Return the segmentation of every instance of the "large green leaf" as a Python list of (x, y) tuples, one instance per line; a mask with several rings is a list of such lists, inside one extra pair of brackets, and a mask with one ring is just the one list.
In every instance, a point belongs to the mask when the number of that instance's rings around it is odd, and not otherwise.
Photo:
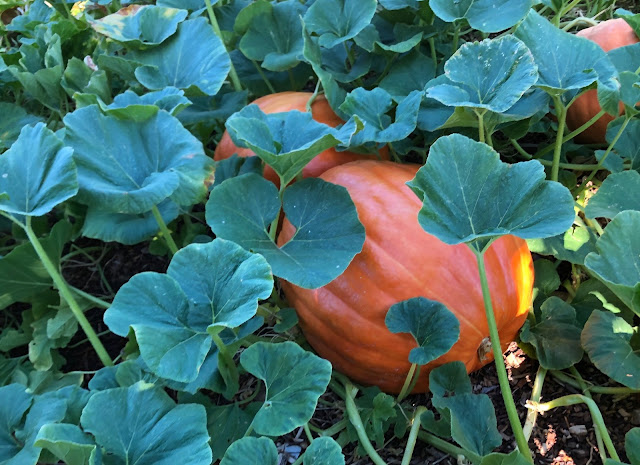
[(532, 0), (459, 0), (455, 1), (445, 0), (430, 0), (429, 5), (435, 14), (444, 21), (451, 22), (462, 19), (466, 19), (472, 28), (484, 32), (496, 32), (504, 30), (512, 26), (522, 19), (527, 13), (531, 7), (536, 2)]
[(182, 249), (173, 257), (166, 275), (150, 272), (137, 274), (118, 291), (111, 306), (104, 315), (104, 321), (114, 333), (127, 337), (130, 327), (133, 329), (142, 357), (152, 371), (159, 376), (180, 382), (190, 382), (195, 380), (212, 346), (212, 339), (207, 330), (222, 327), (236, 328), (249, 320), (256, 314), (259, 299), (266, 299), (271, 293), (273, 282), (269, 266), (261, 256), (249, 253), (236, 244), (219, 238), (207, 244), (192, 244)]
[(332, 437), (319, 437), (314, 440), (305, 451), (303, 461), (303, 465), (345, 465), (345, 459), (340, 446)]
[(605, 374), (617, 382), (633, 389), (640, 389), (640, 356), (631, 344), (635, 329), (623, 319), (609, 312), (604, 312), (597, 310), (592, 313), (583, 330), (581, 338), (584, 349), (595, 366)]
[(409, 355), (409, 362), (421, 365), (425, 365), (448, 352), (459, 338), (460, 328), (459, 322), (455, 315), (442, 304), (422, 297), (417, 297), (397, 303), (390, 307), (385, 318), (385, 324), (392, 333), (410, 333), (418, 343), (418, 347), (412, 349)]
[(563, 233), (552, 237), (539, 239), (528, 239), (527, 241), (530, 251), (544, 255), (552, 255), (558, 259), (582, 265), (586, 256), (591, 252), (596, 252), (595, 245), (598, 237), (587, 227), (576, 224)]
[(362, 249), (365, 237), (364, 228), (358, 219), (355, 207), (345, 188), (317, 179), (310, 178), (297, 182), (286, 189), (283, 196), (283, 208), (288, 219), (297, 229), (295, 234), (283, 247), (278, 247), (269, 237), (268, 228), (278, 214), (281, 204), (277, 189), (271, 182), (256, 174), (246, 174), (226, 181), (212, 191), (206, 206), (206, 219), (216, 236), (236, 242), (246, 249), (263, 255), (270, 264), (274, 274), (302, 287), (311, 288), (321, 287), (342, 274), (355, 255)]
[(284, 71), (293, 67), (299, 63), (302, 54), (303, 44), (301, 16), (305, 13), (305, 7), (298, 0), (286, 0), (278, 3), (265, 3), (265, 11), (253, 17), (246, 32), (239, 41), (238, 48), (246, 57), (252, 60), (262, 61), (262, 67), (272, 71)]
[(8, 148), (16, 141), (22, 129), (27, 125), (32, 126), (39, 122), (43, 121), (41, 117), (29, 114), (20, 106), (6, 102), (0, 102), (0, 114), (4, 115), (0, 122), (0, 149)]
[(197, 18), (182, 22), (178, 27), (178, 32), (158, 46), (150, 49), (137, 51), (133, 50), (128, 53), (127, 57), (145, 65), (135, 70), (135, 76), (143, 86), (151, 90), (160, 90), (168, 86), (172, 86), (184, 90), (188, 93), (203, 93), (207, 95), (215, 95), (220, 89), (226, 78), (230, 68), (230, 60), (222, 41), (213, 31), (210, 25), (204, 18)]
[(218, 406), (211, 405), (210, 401), (204, 404), (207, 411), (207, 425), (211, 438), (211, 444), (214, 462), (222, 458), (229, 446), (244, 436), (252, 420), (252, 414), (247, 411), (250, 409), (241, 408), (237, 403)]
[(377, 4), (376, 0), (316, 0), (304, 15), (304, 22), (308, 32), (319, 35), (319, 46), (327, 48), (331, 48), (353, 38), (365, 28), (371, 21), (376, 11)]
[(21, 449), (20, 445), (16, 440), (14, 436), (15, 431), (19, 428), (25, 413), (31, 405), (33, 397), (30, 393), (27, 393), (24, 386), (20, 384), (10, 384), (0, 388), (0, 394), (3, 399), (9, 399), (9, 402), (0, 402), (0, 463), (6, 463), (19, 453)]
[(541, 318), (534, 324), (527, 320), (521, 331), (520, 337), (522, 341), (533, 345), (536, 350), (536, 356), (543, 367), (549, 370), (560, 370), (569, 368), (582, 359), (583, 350), (580, 344), (581, 329), (576, 323), (576, 312), (573, 307), (557, 297), (550, 297), (541, 305)]
[(176, 405), (166, 393), (153, 385), (139, 383), (127, 388), (117, 388), (95, 393), (90, 399), (82, 414), (81, 421), (83, 429), (93, 435), (97, 441), (111, 457), (111, 464), (161, 465), (211, 465), (212, 453), (208, 444), (209, 438), (206, 428), (206, 416), (204, 407), (196, 404)]
[(69, 96), (74, 97), (77, 102), (84, 98), (88, 100), (96, 100), (100, 99), (106, 102), (111, 102), (111, 87), (105, 70), (90, 68), (83, 60), (73, 57), (68, 61), (61, 80), (61, 85)]
[(259, 342), (250, 346), (242, 352), (240, 362), (249, 373), (264, 381), (266, 389), (265, 401), (252, 422), (253, 428), (258, 434), (277, 436), (286, 434), (309, 421), (315, 410), (318, 399), (326, 390), (331, 376), (331, 363), (303, 349), (295, 343), (287, 342), (276, 344)]
[(0, 194), (8, 193), (9, 199), (0, 197), (0, 210), (18, 215), (41, 216), (49, 212), (57, 205), (74, 196), (78, 191), (78, 184), (76, 167), (72, 158), (72, 150), (64, 145), (58, 137), (42, 123), (38, 123), (35, 127), (25, 126), (14, 144), (0, 158)]
[[(615, 151), (621, 156), (632, 161), (632, 169), (640, 171), (640, 144), (637, 143), (640, 137), (640, 119), (636, 118), (632, 118), (628, 123), (626, 128), (619, 137), (614, 146)], [(619, 131), (621, 125), (623, 124), (624, 118), (618, 118), (609, 124), (607, 128), (606, 138), (607, 142), (612, 143)]]
[(388, 92), (396, 101), (400, 101), (412, 91), (417, 90), (423, 90), (428, 81), (434, 78), (436, 70), (432, 59), (423, 54), (418, 50), (413, 50), (395, 61), (389, 72), (380, 82), (379, 87)]
[(590, 270), (621, 298), (626, 305), (640, 315), (640, 236), (636, 233), (640, 228), (640, 211), (627, 210), (620, 213), (607, 225), (603, 234), (596, 243), (597, 252), (592, 252), (585, 258), (585, 266)]
[(60, 423), (61, 424), (48, 424), (43, 426), (38, 433), (35, 443), (36, 447), (41, 447), (48, 450), (65, 463), (69, 465), (101, 465), (101, 457), (100, 448), (98, 448), (92, 438), (81, 430), (77, 425)]
[(143, 121), (151, 117), (159, 110), (164, 110), (175, 116), (192, 103), (184, 95), (184, 91), (178, 89), (170, 86), (159, 91), (149, 92), (141, 96), (129, 90), (115, 97), (113, 103), (103, 108), (104, 113), (124, 119), (128, 119), (136, 121)]
[(640, 465), (640, 428), (636, 427), (629, 430), (625, 437), (625, 448), (628, 457), (632, 465)]
[(294, 179), (302, 170), (307, 163), (320, 153), (339, 144), (345, 146), (349, 144), (354, 133), (363, 126), (357, 119), (353, 118), (337, 129), (313, 120), (311, 113), (301, 112), (294, 110), (288, 112), (267, 114), (263, 113), (257, 105), (250, 105), (227, 119), (226, 126), (233, 140), (243, 146), (248, 146), (266, 163), (273, 168), (280, 177), (281, 185), (286, 185)]
[(150, 5), (145, 5), (120, 11), (90, 22), (94, 30), (116, 41), (124, 43), (129, 47), (141, 48), (160, 44), (176, 32), (178, 24), (185, 20), (188, 14), (186, 10)]
[(278, 452), (274, 443), (269, 438), (263, 437), (258, 438), (252, 437), (245, 437), (233, 443), (227, 450), (219, 465), (278, 465)]
[(585, 209), (585, 215), (589, 218), (603, 217), (606, 218), (613, 218), (619, 213), (626, 210), (633, 210), (640, 211), (640, 174), (636, 171), (625, 171), (609, 175), (602, 184), (596, 193), (589, 201)]
[(573, 199), (567, 188), (558, 183), (546, 181), (543, 166), (537, 161), (522, 162), (510, 165), (500, 161), (499, 154), (485, 144), (477, 142), (459, 134), (439, 138), (432, 146), (427, 162), (408, 184), (423, 201), (423, 206), (419, 214), (419, 222), (426, 231), (448, 244), (477, 241), (479, 250), (484, 249), (492, 239), (504, 234), (512, 234), (525, 239), (554, 236), (567, 230), (574, 221)]
[(464, 44), (445, 64), (445, 74), (449, 81), (429, 88), (426, 95), (448, 106), (462, 106), (488, 110), (499, 113), (503, 112), (512, 107), (537, 80), (537, 69), (530, 51), (521, 41), (512, 36), (508, 35), (497, 39)]

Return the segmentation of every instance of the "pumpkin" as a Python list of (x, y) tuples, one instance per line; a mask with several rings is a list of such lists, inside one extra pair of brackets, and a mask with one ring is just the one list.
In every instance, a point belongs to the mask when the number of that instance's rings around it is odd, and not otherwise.
[[(303, 177), (317, 177), (328, 169), (338, 165), (361, 159), (375, 159), (380, 158), (388, 160), (389, 154), (386, 145), (376, 154), (361, 154), (347, 151), (339, 152), (333, 148), (328, 149), (322, 152), (306, 165), (302, 172)], [(305, 112), (307, 103), (312, 96), (312, 93), (304, 92), (282, 92), (274, 94), (270, 94), (257, 99), (253, 103), (258, 105), (265, 114), (283, 112), (294, 110)], [(332, 110), (326, 98), (322, 95), (318, 95), (311, 106), (312, 117), (316, 121), (334, 127), (344, 123)], [(218, 161), (231, 157), (235, 152), (242, 158), (256, 155), (251, 149), (237, 147), (226, 130), (214, 152), (214, 160)], [(265, 165), (264, 174), (265, 178), (279, 185), (279, 177), (271, 167)]]
[[(301, 328), (311, 346), (338, 370), (360, 383), (378, 386), (386, 392), (399, 393), (410, 367), (407, 355), (417, 345), (411, 334), (392, 334), (385, 325), (386, 312), (394, 304), (410, 298), (421, 296), (441, 302), (457, 316), (460, 322), (460, 338), (448, 353), (422, 368), (414, 393), (427, 390), (429, 370), (451, 361), (463, 361), (469, 372), (478, 369), (493, 359), (491, 349), (486, 350), (489, 334), (476, 258), (467, 245), (448, 245), (423, 230), (416, 219), (423, 203), (404, 183), (414, 178), (419, 166), (382, 161), (357, 161), (330, 169), (319, 177), (326, 181), (344, 186), (353, 200), (366, 233), (363, 249), (340, 276), (320, 289), (305, 289), (283, 281), (282, 288), (288, 301), (297, 311)], [(485, 254), (486, 268), (499, 332), (505, 351), (509, 342), (514, 340), (527, 315), (532, 299), (533, 277), (532, 258), (525, 241), (514, 236), (504, 236), (495, 241)], [(295, 228), (285, 219), (278, 241), (279, 246), (285, 243), (294, 235)]]
[[(598, 25), (581, 30), (576, 35), (590, 40), (596, 43), (606, 52), (616, 48), (634, 44), (640, 42), (639, 38), (629, 24), (622, 17), (601, 22)], [(597, 89), (592, 89), (587, 91), (577, 99), (569, 108), (567, 112), (566, 122), (569, 129), (573, 131), (588, 121), (601, 110), (597, 97)], [(576, 137), (576, 141), (583, 143), (605, 143), (607, 126), (615, 117), (609, 114), (605, 114), (586, 130)], [(620, 102), (620, 114), (624, 113), (624, 106)]]

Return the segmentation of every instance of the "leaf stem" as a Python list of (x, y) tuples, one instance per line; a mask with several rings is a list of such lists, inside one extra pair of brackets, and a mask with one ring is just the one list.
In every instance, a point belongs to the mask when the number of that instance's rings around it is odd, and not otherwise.
[(99, 338), (87, 319), (74, 297), (66, 282), (48, 256), (36, 235), (31, 226), (31, 217), (27, 215), (25, 225), (22, 225), (33, 247), (48, 273), (52, 279), (62, 298), (66, 301), (75, 317), (85, 333), (90, 342), (104, 366), (113, 366), (113, 362), (107, 352)]
[(263, 80), (271, 93), (275, 95), (276, 91), (272, 84), (262, 69), (262, 67), (258, 64), (256, 60), (251, 60), (251, 61), (256, 69), (256, 70)]
[(551, 175), (551, 181), (558, 181), (559, 166), (563, 142), (563, 137), (566, 124), (566, 109), (559, 96), (554, 95), (552, 96), (558, 120), (558, 131), (556, 137), (553, 160)]
[(73, 286), (69, 285), (70, 290), (74, 293), (96, 305), (96, 306), (104, 309), (108, 309), (111, 305), (110, 303), (103, 300), (79, 289)]
[(482, 460), (482, 457), (470, 451), (455, 446), (434, 435), (424, 431), (420, 431), (418, 434), (418, 438), (427, 443), (448, 454), (453, 457), (459, 458), (460, 456), (464, 457), (476, 465), (479, 465)]
[[(226, 49), (220, 28), (218, 23), (210, 0), (205, 0), (207, 10), (211, 25), (215, 33), (220, 39)], [(243, 89), (237, 74), (234, 66), (230, 57), (230, 66), (229, 75), (232, 82), (233, 86), (236, 91), (242, 91)]]
[(409, 465), (412, 457), (418, 435), (421, 426), (420, 417), (427, 409), (423, 406), (418, 406), (415, 411), (412, 419), (412, 423), (409, 436), (407, 442), (401, 465)]
[(507, 413), (512, 429), (517, 446), (521, 454), (526, 458), (529, 463), (533, 463), (533, 459), (525, 436), (518, 415), (509, 383), (507, 372), (504, 363), (500, 340), (492, 304), (484, 260), (484, 253), (476, 250), (472, 247), (470, 248), (476, 256), (478, 265), (485, 309), (494, 359), (502, 395)]
[(166, 224), (159, 211), (158, 207), (154, 205), (151, 210), (156, 221), (162, 233), (167, 245), (171, 252), (173, 256), (178, 252), (178, 248), (172, 237), (170, 232)]
[(473, 111), (477, 114), (478, 119), (478, 123), (479, 139), (480, 142), (485, 143), (485, 135), (484, 122), (483, 113)]
[[(545, 377), (547, 373), (546, 369), (540, 365), (538, 369), (533, 388), (531, 396), (531, 401), (538, 402), (540, 401), (543, 386)], [(529, 409), (523, 429), (524, 434), (527, 441), (529, 440), (536, 422), (538, 412)]]
[[(585, 396), (592, 400), (592, 397), (588, 390), (586, 383), (576, 368), (573, 366), (569, 368), (572, 374), (575, 378), (579, 384)], [(607, 458), (604, 449), (605, 449), (602, 436), (599, 429), (595, 428), (596, 441), (598, 445), (598, 449), (601, 457), (602, 462), (605, 463)]]
[[(514, 148), (515, 148), (519, 155), (528, 160), (536, 159), (540, 163), (545, 166), (553, 166), (553, 162), (548, 160), (535, 158), (535, 157), (524, 150), (516, 140), (510, 138), (510, 142)], [(596, 168), (599, 166), (596, 164), (584, 164), (562, 163), (557, 164), (560, 168), (570, 170), (583, 170), (581, 171), (591, 170)]]
[(414, 386), (416, 381), (420, 371), (420, 366), (414, 363), (412, 363), (401, 390), (396, 399), (396, 403), (400, 403), (410, 392), (412, 388), (412, 383)]

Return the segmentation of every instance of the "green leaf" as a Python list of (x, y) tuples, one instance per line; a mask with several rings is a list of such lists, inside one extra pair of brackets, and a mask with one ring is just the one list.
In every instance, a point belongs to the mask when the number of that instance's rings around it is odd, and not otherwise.
[(409, 355), (409, 362), (421, 365), (425, 365), (448, 352), (459, 338), (460, 334), (460, 324), (456, 316), (441, 303), (421, 297), (417, 297), (392, 305), (385, 318), (385, 324), (392, 333), (410, 333), (418, 344), (417, 348), (412, 349)]
[(379, 87), (385, 90), (395, 101), (400, 101), (414, 90), (423, 90), (428, 81), (435, 77), (435, 67), (431, 58), (423, 54), (418, 50), (414, 50), (396, 60), (388, 74), (380, 81)]
[(8, 194), (9, 198), (0, 198), (0, 210), (18, 215), (41, 216), (49, 212), (57, 205), (74, 196), (78, 191), (77, 172), (72, 157), (72, 150), (64, 145), (42, 122), (33, 127), (25, 126), (14, 144), (0, 158), (0, 193)]
[(630, 461), (632, 465), (640, 465), (640, 428), (636, 427), (629, 430), (625, 436), (625, 450)]
[(539, 239), (528, 239), (527, 241), (530, 251), (544, 255), (552, 255), (559, 260), (568, 261), (571, 263), (583, 265), (585, 257), (591, 252), (596, 252), (595, 245), (598, 237), (587, 227), (576, 224), (563, 233), (552, 237)]
[(537, 295), (549, 296), (560, 287), (561, 283), (555, 264), (552, 261), (544, 259), (540, 259), (534, 261), (534, 273), (535, 279), (534, 288), (538, 290), (539, 294)]
[(512, 234), (525, 239), (553, 236), (567, 230), (574, 221), (573, 199), (567, 188), (558, 183), (546, 181), (543, 166), (537, 161), (522, 162), (510, 165), (500, 161), (499, 154), (486, 145), (458, 134), (439, 138), (431, 147), (427, 162), (418, 172), (413, 180), (407, 183), (424, 203), (419, 215), (419, 222), (426, 231), (448, 244), (478, 241), (478, 250), (483, 250), (493, 238), (507, 234)]
[(129, 47), (142, 48), (160, 44), (176, 32), (179, 23), (186, 19), (188, 12), (184, 10), (151, 5), (146, 5), (127, 9), (126, 14), (122, 10), (116, 13), (108, 15), (94, 21), (90, 21), (91, 26), (95, 31), (116, 41), (124, 43)]
[(617, 382), (633, 389), (640, 389), (640, 356), (630, 343), (634, 333), (634, 328), (623, 319), (609, 312), (596, 311), (592, 313), (583, 330), (581, 339), (583, 347), (594, 365), (605, 374)]
[(58, 459), (69, 465), (97, 465), (101, 464), (101, 455), (100, 450), (90, 436), (84, 433), (78, 426), (70, 424), (46, 424), (40, 430), (36, 438), (35, 445), (49, 451)]
[(4, 102), (0, 102), (0, 114), (4, 115), (0, 122), (0, 149), (8, 148), (16, 141), (23, 127), (28, 126), (32, 126), (39, 122), (44, 121), (41, 117), (29, 114), (21, 107), (12, 103)]
[[(532, 9), (523, 22), (519, 24), (514, 35), (525, 43), (532, 53), (538, 67), (539, 79), (536, 85), (557, 94), (570, 90), (578, 90), (584, 88), (597, 81), (604, 84), (618, 76), (617, 72), (607, 57), (606, 53), (594, 42), (563, 31), (553, 25), (547, 20)], [(551, 48), (548, 44), (555, 44)]]
[(183, 127), (179, 121), (164, 111), (143, 122), (123, 121), (100, 113), (97, 106), (93, 105), (68, 114), (64, 119), (66, 126), (65, 142), (74, 149), (80, 187), (77, 200), (93, 209), (115, 213), (138, 214), (148, 213), (152, 208), (168, 198), (179, 205), (188, 206), (198, 203), (207, 191), (204, 183), (212, 164), (211, 160), (204, 154), (202, 144)]
[(611, 174), (606, 178), (596, 193), (589, 201), (585, 209), (585, 215), (589, 218), (603, 217), (606, 218), (614, 218), (618, 213), (628, 210), (640, 210), (640, 174), (636, 171), (623, 171), (623, 172)]
[(221, 459), (230, 445), (243, 437), (247, 431), (253, 417), (246, 409), (240, 408), (238, 403), (219, 406), (215, 406), (204, 404), (207, 411), (207, 426), (211, 439), (211, 445), (213, 452), (213, 461)]
[(184, 90), (189, 95), (194, 93), (198, 94), (215, 95), (220, 89), (225, 80), (230, 69), (230, 60), (222, 41), (213, 31), (206, 19), (201, 17), (182, 22), (178, 27), (178, 32), (160, 45), (150, 49), (137, 51), (132, 49), (126, 57), (145, 65), (135, 70), (135, 76), (142, 85), (151, 90), (160, 90), (168, 86), (172, 86)]
[(496, 453), (492, 453), (483, 457), (480, 465), (526, 465), (531, 463), (517, 450), (516, 450), (509, 454)]
[(433, 395), (435, 400), (446, 397), (452, 394), (457, 395), (468, 394), (472, 394), (472, 386), (465, 366), (463, 362), (457, 361), (455, 362), (450, 362), (434, 369), (429, 375), (429, 388)]
[(305, 451), (303, 461), (303, 465), (345, 465), (345, 459), (340, 446), (332, 437), (319, 437), (315, 439)]
[(300, 16), (304, 15), (305, 7), (296, 0), (286, 0), (275, 4), (269, 3), (264, 12), (253, 17), (247, 30), (238, 43), (238, 49), (250, 60), (262, 61), (262, 67), (272, 71), (286, 71), (299, 63), (303, 49), (302, 25)]
[(596, 244), (597, 252), (592, 252), (585, 258), (585, 266), (590, 270), (624, 301), (636, 314), (640, 315), (640, 237), (634, 232), (640, 229), (640, 211), (623, 211), (616, 216), (607, 226)]
[(464, 44), (445, 64), (445, 72), (448, 82), (431, 87), (427, 90), (426, 95), (448, 106), (478, 108), (500, 113), (512, 107), (537, 80), (537, 69), (530, 51), (521, 41), (512, 36), (508, 35), (497, 39)]
[(358, 145), (372, 141), (382, 143), (403, 140), (413, 132), (417, 124), (417, 117), (422, 97), (422, 91), (413, 91), (398, 104), (395, 110), (396, 117), (393, 123), (391, 117), (385, 114), (393, 108), (392, 96), (382, 88), (378, 87), (370, 91), (359, 87), (346, 96), (345, 100), (340, 107), (341, 111), (352, 117), (356, 116), (365, 123), (365, 128), (354, 136), (353, 145)]
[(142, 357), (152, 371), (159, 376), (180, 382), (190, 382), (196, 379), (213, 342), (208, 332), (217, 327), (237, 328), (255, 315), (259, 299), (267, 299), (273, 287), (273, 281), (268, 264), (260, 255), (253, 255), (232, 242), (217, 239), (207, 244), (191, 244), (176, 253), (170, 264), (166, 274), (147, 272), (137, 274), (118, 291), (111, 306), (104, 315), (104, 321), (114, 333), (127, 337), (130, 326), (135, 333)]
[(187, 465), (210, 465), (212, 461), (212, 453), (208, 444), (209, 438), (206, 428), (206, 416), (204, 407), (196, 404), (176, 405), (164, 391), (151, 385), (139, 383), (128, 388), (118, 388), (97, 392), (91, 397), (82, 414), (81, 421), (83, 429), (93, 435), (98, 443), (119, 463), (135, 463), (139, 465), (172, 465), (176, 463)]
[(277, 317), (281, 321), (275, 325), (274, 324), (273, 330), (278, 333), (283, 333), (294, 327), (299, 322), (296, 310), (293, 308), (283, 308), (277, 313)]
[(111, 88), (105, 70), (93, 70), (83, 61), (73, 56), (67, 63), (61, 82), (62, 86), (69, 96), (74, 97), (78, 99), (77, 93), (84, 94), (82, 93), (90, 94), (91, 98), (98, 98), (107, 102), (111, 102)]
[(573, 307), (557, 297), (550, 297), (541, 305), (541, 316), (538, 322), (532, 325), (530, 321), (525, 322), (520, 334), (521, 340), (534, 346), (536, 350), (536, 356), (543, 367), (549, 370), (561, 370), (569, 368), (582, 359), (583, 350), (580, 344), (581, 329), (576, 322), (576, 313)]
[(178, 89), (170, 86), (159, 91), (149, 92), (141, 96), (129, 90), (115, 97), (113, 103), (102, 109), (106, 114), (115, 116), (121, 119), (127, 119), (140, 122), (150, 118), (159, 110), (165, 110), (173, 116), (175, 116), (192, 103), (184, 95), (184, 91)]
[(594, 310), (608, 311), (617, 315), (631, 323), (635, 315), (603, 282), (597, 279), (589, 279), (580, 285), (571, 304), (576, 309), (577, 322), (580, 327), (584, 327), (584, 325)]
[[(10, 384), (0, 388), (0, 396), (11, 401), (0, 402), (0, 463), (6, 463), (21, 452), (21, 445), (16, 440), (14, 436), (15, 432), (20, 426), (24, 415), (31, 405), (33, 397), (30, 393), (26, 392), (24, 386), (19, 384)], [(17, 465), (19, 463), (13, 462)]]
[[(627, 126), (614, 145), (614, 150), (622, 157), (631, 160), (632, 164), (632, 169), (636, 170), (640, 170), (640, 146), (637, 142), (640, 137), (640, 119), (636, 118), (632, 118), (627, 125)], [(606, 139), (608, 143), (612, 143), (622, 124), (625, 119), (621, 117), (610, 123), (607, 128)]]
[(212, 191), (206, 206), (206, 219), (216, 236), (236, 242), (246, 249), (263, 255), (270, 264), (274, 274), (299, 286), (310, 288), (321, 287), (342, 274), (355, 255), (361, 251), (364, 240), (364, 229), (358, 218), (354, 205), (345, 188), (318, 179), (308, 178), (293, 184), (284, 191), (283, 208), (288, 220), (298, 229), (290, 241), (279, 248), (269, 237), (267, 228), (277, 216), (280, 208), (280, 201), (277, 188), (269, 181), (258, 175), (246, 174), (226, 181)]
[(244, 437), (235, 442), (229, 447), (219, 465), (278, 465), (278, 452), (274, 443), (269, 438), (263, 437), (258, 438), (252, 437)]
[(506, 29), (514, 25), (524, 17), (535, 2), (532, 0), (461, 0), (457, 1), (443, 0), (431, 0), (429, 4), (435, 15), (446, 22), (453, 22), (457, 20), (466, 19), (472, 28), (484, 32), (498, 32)]
[(331, 377), (331, 363), (303, 349), (295, 343), (289, 342), (275, 344), (259, 342), (250, 346), (242, 352), (240, 362), (247, 371), (265, 382), (266, 390), (264, 403), (253, 420), (253, 429), (259, 434), (274, 436), (286, 434), (309, 421), (315, 410), (318, 399), (326, 390)]
[(377, 4), (376, 0), (316, 0), (307, 11), (303, 19), (308, 32), (319, 35), (319, 46), (326, 48), (332, 48), (354, 37), (370, 24), (376, 11)]
[(281, 185), (288, 185), (316, 155), (339, 144), (345, 146), (349, 144), (354, 133), (363, 127), (355, 117), (337, 129), (313, 120), (311, 113), (305, 113), (294, 110), (288, 112), (264, 114), (257, 105), (250, 105), (232, 116), (226, 121), (226, 126), (233, 140), (243, 146), (249, 147), (266, 163), (273, 168), (280, 177)]

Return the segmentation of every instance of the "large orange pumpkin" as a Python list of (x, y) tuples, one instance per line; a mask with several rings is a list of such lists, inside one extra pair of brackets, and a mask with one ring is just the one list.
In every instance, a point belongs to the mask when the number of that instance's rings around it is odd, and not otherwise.
[[(640, 40), (628, 23), (622, 18), (604, 21), (595, 26), (581, 30), (576, 34), (597, 43), (605, 52), (621, 47), (638, 43)], [(566, 121), (568, 128), (573, 131), (596, 115), (601, 109), (597, 97), (597, 90), (593, 89), (587, 91), (577, 99), (568, 109)], [(586, 130), (576, 137), (577, 141), (583, 143), (605, 143), (607, 126), (615, 117), (606, 113)], [(620, 102), (620, 114), (624, 113), (624, 106)]]
[[(464, 362), (469, 372), (478, 369), (493, 359), (490, 349), (486, 354), (486, 342), (489, 336), (476, 258), (466, 245), (447, 245), (423, 230), (417, 220), (422, 201), (404, 184), (414, 177), (419, 166), (380, 161), (357, 161), (327, 170), (320, 178), (347, 188), (356, 206), (359, 218), (365, 228), (366, 238), (362, 252), (357, 255), (342, 275), (324, 287), (313, 290), (303, 289), (287, 282), (282, 282), (283, 291), (290, 304), (297, 310), (301, 327), (308, 341), (321, 356), (332, 362), (334, 368), (361, 383), (378, 386), (385, 391), (396, 393), (400, 391), (409, 369), (408, 354), (417, 344), (409, 334), (393, 334), (385, 326), (385, 315), (392, 304), (420, 295), (441, 302), (460, 319), (460, 339), (448, 353), (423, 368), (414, 392), (424, 392), (427, 388), (429, 371), (439, 365), (456, 360)], [(514, 236), (506, 236), (495, 241), (485, 255), (489, 284), (503, 349), (514, 339), (525, 320), (531, 303), (533, 282), (532, 258), (525, 241)], [(286, 219), (277, 242), (282, 245), (293, 236), (295, 229)]]
[[(317, 177), (328, 169), (338, 165), (361, 159), (389, 159), (389, 154), (386, 146), (379, 151), (379, 155), (373, 154), (360, 154), (347, 151), (339, 152), (333, 148), (323, 151), (307, 164), (302, 173), (303, 177)], [(265, 114), (284, 112), (294, 110), (305, 112), (307, 103), (313, 94), (306, 92), (283, 92), (264, 96), (254, 101)], [(344, 123), (332, 110), (326, 98), (322, 95), (318, 95), (311, 106), (312, 117), (316, 121), (334, 127)], [(218, 161), (231, 157), (235, 152), (241, 157), (255, 156), (254, 152), (250, 149), (237, 147), (233, 142), (227, 131), (225, 131), (214, 153), (214, 160)], [(270, 166), (265, 166), (264, 177), (279, 185), (279, 177)]]

